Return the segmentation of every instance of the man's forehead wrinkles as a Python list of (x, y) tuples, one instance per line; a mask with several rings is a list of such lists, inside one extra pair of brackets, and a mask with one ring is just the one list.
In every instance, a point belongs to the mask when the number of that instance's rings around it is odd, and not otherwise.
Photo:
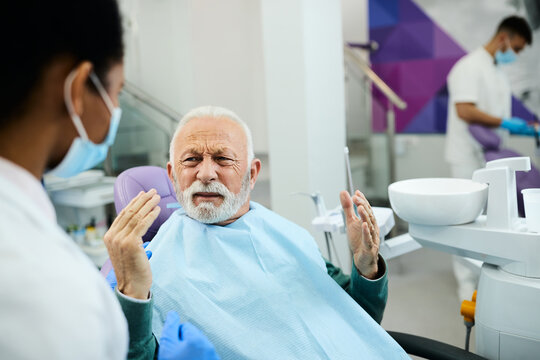
[(185, 154), (200, 155), (206, 154), (217, 155), (228, 154), (232, 156), (236, 156), (236, 153), (233, 148), (225, 144), (221, 143), (208, 144), (204, 143), (194, 143), (190, 144), (187, 144), (183, 147), (183, 151), (181, 152), (182, 156), (187, 155)]
[(205, 141), (214, 140), (225, 141), (229, 140), (230, 142), (230, 135), (226, 132), (220, 131), (218, 132), (214, 131), (200, 130), (186, 135), (186, 140), (189, 141)]
[(237, 124), (228, 119), (209, 119), (208, 121), (192, 122), (188, 123), (184, 129), (182, 129), (178, 138), (176, 150), (183, 161), (188, 157), (197, 156), (207, 156), (216, 157), (223, 156), (228, 158), (241, 159), (247, 156), (246, 136), (241, 127)]
[(193, 143), (189, 144), (189, 143), (183, 147), (184, 151), (205, 152), (210, 151), (215, 152), (219, 151), (221, 152), (229, 150), (231, 150), (231, 147), (226, 144), (222, 143)]

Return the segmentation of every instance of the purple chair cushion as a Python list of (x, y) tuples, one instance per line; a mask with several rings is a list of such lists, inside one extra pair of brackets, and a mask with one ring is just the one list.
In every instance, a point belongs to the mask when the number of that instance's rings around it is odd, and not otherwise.
[[(127, 206), (132, 199), (141, 191), (147, 191), (154, 188), (161, 197), (159, 205), (162, 211), (143, 237), (144, 242), (151, 241), (161, 226), (177, 208), (167, 208), (167, 204), (172, 203), (177, 203), (176, 195), (173, 186), (168, 177), (166, 170), (160, 167), (152, 166), (141, 166), (126, 170), (117, 177), (114, 187), (115, 206), (117, 214)], [(113, 267), (109, 258), (103, 265), (100, 272), (106, 277)]]
[(495, 150), (499, 149), (501, 144), (501, 140), (497, 133), (492, 129), (482, 125), (475, 124), (469, 125), (468, 129), (470, 133), (473, 137), (482, 147), (486, 151)]
[(162, 225), (177, 208), (167, 208), (167, 204), (172, 203), (177, 203), (175, 191), (173, 186), (168, 177), (166, 170), (160, 167), (152, 166), (141, 166), (126, 170), (119, 175), (115, 182), (114, 189), (115, 205), (117, 213), (127, 206), (132, 199), (141, 191), (148, 191), (154, 188), (161, 197), (159, 205), (162, 211), (143, 237), (144, 242), (151, 241), (154, 236)]

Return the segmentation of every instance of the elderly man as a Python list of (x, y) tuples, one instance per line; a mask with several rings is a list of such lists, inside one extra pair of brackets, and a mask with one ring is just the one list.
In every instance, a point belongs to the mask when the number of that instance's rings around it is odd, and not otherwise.
[[(379, 325), (387, 297), (387, 280), (384, 260), (378, 256), (379, 231), (369, 203), (358, 190), (352, 198), (345, 190), (339, 195), (346, 217), (349, 241), (354, 255), (354, 268), (350, 278), (323, 259), (313, 239), (308, 232), (260, 205), (250, 201), (250, 193), (254, 186), (261, 167), (261, 161), (254, 158), (250, 130), (232, 111), (216, 107), (203, 107), (192, 110), (181, 120), (173, 137), (167, 170), (183, 209), (176, 212), (163, 225), (148, 247), (153, 253), (150, 263), (153, 281), (140, 246), (123, 241), (121, 234), (109, 233), (107, 242), (118, 278), (118, 290), (126, 296), (124, 302), (142, 299), (126, 316), (131, 327), (139, 329), (147, 337), (137, 346), (140, 358), (152, 358), (156, 347), (152, 335), (159, 336), (167, 313), (174, 310), (201, 329), (215, 345), (218, 354), (224, 359), (308, 359), (409, 358)], [(152, 194), (143, 195), (150, 205), (140, 205), (151, 209)], [(357, 206), (359, 217), (355, 214), (353, 202)]]

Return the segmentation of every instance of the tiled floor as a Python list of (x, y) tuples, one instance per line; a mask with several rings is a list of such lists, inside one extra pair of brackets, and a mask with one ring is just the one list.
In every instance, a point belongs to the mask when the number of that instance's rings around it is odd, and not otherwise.
[[(460, 311), (460, 305), (456, 290), (456, 283), (452, 270), (451, 255), (436, 251), (423, 248), (389, 261), (389, 298), (382, 325), (385, 329), (423, 336), (459, 347), (464, 349), (466, 331)], [(470, 344), (470, 350), (474, 352), (474, 329), (473, 327)]]

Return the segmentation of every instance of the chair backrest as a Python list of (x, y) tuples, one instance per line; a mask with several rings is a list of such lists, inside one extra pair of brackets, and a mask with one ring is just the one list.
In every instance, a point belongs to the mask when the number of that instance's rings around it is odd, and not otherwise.
[(473, 137), (482, 147), (486, 151), (494, 151), (499, 149), (501, 144), (501, 139), (497, 133), (491, 128), (481, 125), (477, 124), (473, 124), (468, 126), (468, 130)]
[(148, 191), (154, 188), (161, 197), (160, 204), (161, 211), (158, 217), (150, 227), (147, 232), (143, 237), (144, 242), (151, 241), (161, 226), (177, 208), (167, 208), (167, 204), (172, 203), (177, 203), (175, 191), (173, 186), (168, 177), (166, 170), (160, 167), (154, 166), (141, 166), (126, 170), (119, 175), (115, 181), (114, 190), (115, 206), (118, 214), (140, 191)]

